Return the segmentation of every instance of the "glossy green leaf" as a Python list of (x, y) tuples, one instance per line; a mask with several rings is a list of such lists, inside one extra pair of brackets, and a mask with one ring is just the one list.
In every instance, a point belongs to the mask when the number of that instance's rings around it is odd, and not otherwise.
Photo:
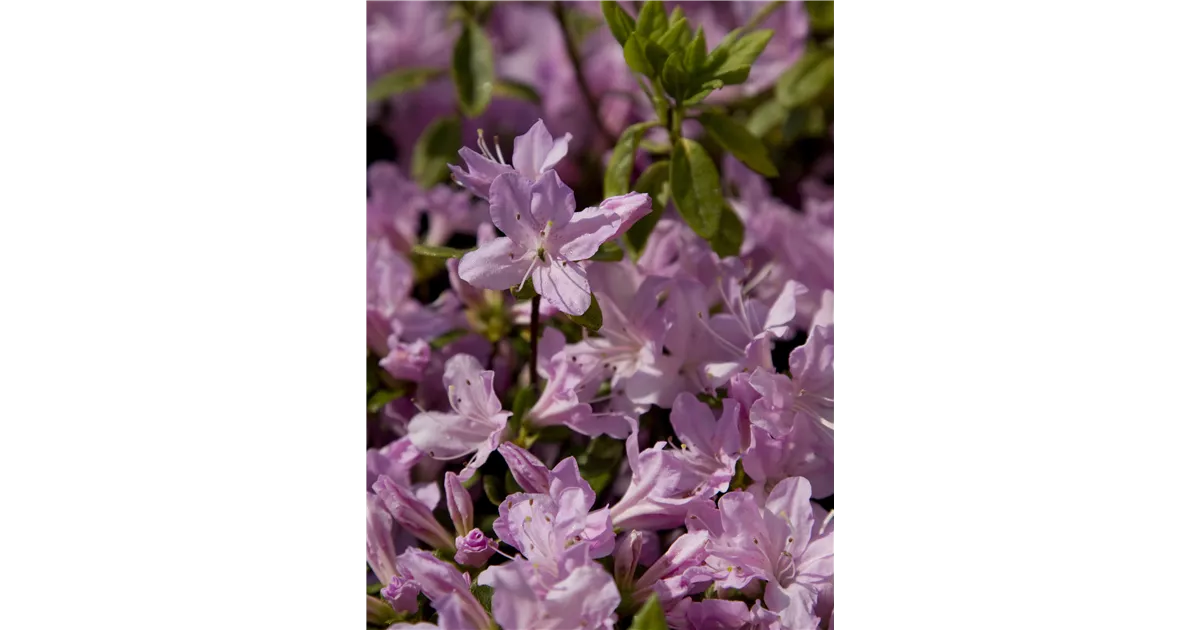
[(489, 104), (493, 88), (494, 74), (492, 46), (486, 34), (474, 20), (468, 19), (462, 22), (463, 29), (453, 49), (452, 77), (456, 86), (460, 107), (467, 116), (474, 117), (483, 113)]
[(670, 54), (663, 66), (662, 73), (662, 82), (666, 93), (677, 101), (681, 101), (689, 96), (691, 91), (691, 78), (684, 66), (683, 51), (677, 51)]
[(696, 75), (702, 71), (706, 63), (708, 54), (704, 31), (702, 26), (698, 28), (694, 37), (685, 50), (684, 65), (689, 74)]
[(739, 30), (729, 34), (709, 57), (706, 76), (720, 80), (727, 85), (741, 84), (748, 78), (751, 67), (773, 36), (773, 31), (764, 28), (741, 36)]
[(744, 226), (739, 218), (728, 205), (724, 204), (720, 218), (719, 226), (715, 234), (708, 240), (714, 252), (721, 257), (735, 256), (739, 255), (744, 238)]
[(670, 166), (668, 161), (660, 161), (652, 164), (640, 175), (634, 186), (635, 191), (649, 194), (652, 201), (652, 211), (629, 228), (626, 233), (627, 240), (635, 253), (640, 254), (644, 249), (647, 241), (655, 226), (663, 214), (665, 205), (669, 197), (669, 186)]
[(676, 144), (671, 156), (670, 177), (671, 194), (676, 206), (686, 223), (703, 238), (708, 239), (715, 235), (718, 228), (724, 203), (718, 172), (713, 162), (701, 145), (692, 140), (683, 138)]
[(776, 89), (777, 97), (782, 104), (790, 108), (807, 104), (819, 96), (828, 88), (832, 86), (834, 75), (834, 60), (832, 52), (826, 49), (814, 47), (809, 49), (801, 59), (780, 76)]
[(424, 188), (429, 188), (446, 178), (449, 173), (448, 163), (456, 159), (458, 150), (461, 146), (461, 123), (457, 117), (444, 117), (434, 121), (424, 129), (414, 146), (410, 171), (412, 179)]
[(618, 470), (625, 454), (624, 442), (607, 436), (599, 436), (588, 441), (582, 453), (575, 454), (581, 477), (588, 483), (597, 494), (602, 493), (614, 479), (615, 474)]
[(630, 191), (629, 184), (634, 160), (638, 146), (645, 131), (657, 125), (655, 122), (645, 122), (632, 125), (624, 130), (613, 149), (604, 178), (604, 197), (620, 196)]
[(595, 255), (591, 256), (588, 260), (600, 262), (615, 262), (624, 259), (624, 251), (617, 243), (609, 241), (602, 244)]
[(668, 27), (668, 18), (662, 0), (649, 0), (643, 4), (636, 21), (636, 32), (644, 37), (654, 38)]
[(568, 315), (570, 320), (594, 332), (599, 331), (603, 323), (603, 319), (601, 309), (594, 294), (592, 294), (590, 306), (582, 316)]
[(768, 177), (778, 177), (778, 171), (771, 161), (768, 149), (760, 140), (739, 123), (724, 115), (714, 112), (706, 112), (699, 115), (699, 120), (704, 128), (723, 148), (752, 169)]
[(685, 18), (675, 22), (654, 40), (670, 53), (681, 49), (690, 41), (691, 35), (690, 25)]
[(617, 42), (624, 46), (629, 36), (634, 30), (636, 25), (634, 20), (615, 0), (602, 0), (601, 5), (602, 11), (609, 28)]
[(469, 250), (458, 249), (441, 246), (433, 246), (420, 244), (412, 245), (412, 252), (414, 255), (434, 257), (435, 258), (462, 258)]
[(444, 70), (433, 68), (406, 68), (391, 72), (378, 79), (368, 87), (367, 102), (373, 102), (404, 93), (421, 87), (433, 78), (443, 74)]
[(632, 624), (628, 630), (668, 630), (666, 618), (659, 601), (657, 593), (653, 593), (633, 618)]
[(700, 86), (699, 91), (695, 92), (681, 104), (685, 106), (692, 106), (700, 103), (713, 91), (721, 88), (725, 84), (720, 80), (715, 79), (705, 82)]
[(520, 100), (540, 105), (541, 99), (537, 91), (531, 86), (524, 83), (512, 81), (501, 80), (494, 83), (493, 96)]
[(494, 589), (490, 586), (474, 583), (470, 588), (471, 593), (488, 613), (491, 614), (492, 608), (492, 601)]
[(645, 41), (641, 36), (636, 33), (631, 33), (623, 45), (623, 52), (626, 63), (632, 70), (647, 76), (655, 76), (654, 67), (647, 56), (645, 48)]

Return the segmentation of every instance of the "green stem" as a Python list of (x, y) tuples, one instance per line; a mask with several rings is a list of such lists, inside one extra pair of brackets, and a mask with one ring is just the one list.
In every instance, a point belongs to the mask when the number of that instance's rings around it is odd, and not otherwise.
[(760, 24), (776, 10), (785, 4), (782, 0), (776, 0), (764, 7), (749, 20), (742, 28), (746, 31), (752, 30)]

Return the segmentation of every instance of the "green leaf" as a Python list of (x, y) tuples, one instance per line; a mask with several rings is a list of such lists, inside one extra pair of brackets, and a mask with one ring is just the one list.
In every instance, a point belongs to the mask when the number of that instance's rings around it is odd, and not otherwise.
[(783, 125), (782, 132), (782, 138), (785, 143), (790, 143), (799, 138), (817, 138), (824, 137), (828, 130), (828, 124), (823, 106), (815, 105), (798, 108), (790, 111)]
[(422, 87), (431, 79), (444, 73), (444, 70), (433, 68), (406, 68), (391, 72), (376, 80), (373, 84), (369, 86), (367, 98), (368, 102), (374, 102)]
[(607, 436), (598, 436), (588, 442), (582, 453), (577, 453), (576, 458), (580, 471), (580, 475), (592, 488), (598, 494), (603, 492), (612, 481), (625, 455), (624, 442)]
[(684, 60), (684, 65), (688, 72), (693, 75), (700, 73), (703, 69), (707, 61), (708, 50), (702, 25), (697, 30), (695, 37), (689, 44), (686, 50)]
[(528, 279), (521, 285), (510, 287), (510, 292), (516, 300), (531, 300), (536, 294), (532, 281)]
[(639, 254), (644, 250), (646, 243), (656, 224), (663, 214), (665, 205), (669, 195), (669, 183), (670, 167), (668, 161), (660, 161), (652, 164), (640, 175), (634, 186), (635, 191), (649, 194), (651, 198), (653, 207), (651, 213), (639, 220), (627, 230), (626, 237), (632, 249)]
[(474, 20), (468, 18), (462, 22), (463, 29), (453, 49), (452, 76), (457, 89), (458, 98), (461, 109), (469, 117), (476, 117), (485, 111), (490, 101), (494, 78), (493, 60), (491, 43), (484, 32)]
[(492, 608), (493, 587), (476, 583), (469, 588), (472, 594), (490, 615)]
[(738, 37), (729, 48), (728, 56), (721, 63), (721, 68), (729, 68), (752, 65), (761, 54), (773, 36), (773, 31), (769, 29), (760, 29)]
[(599, 331), (603, 324), (603, 319), (601, 310), (594, 293), (591, 296), (591, 302), (589, 307), (582, 316), (568, 315), (568, 319), (594, 332)]
[(417, 244), (412, 246), (411, 254), (422, 256), (426, 256), (445, 259), (452, 258), (461, 258), (466, 253), (472, 250), (464, 250), (441, 246), (436, 246)]
[(653, 593), (639, 611), (633, 618), (632, 624), (628, 630), (668, 630), (667, 622), (659, 601), (657, 593)]
[(513, 417), (518, 424), (523, 420), (536, 401), (536, 396), (531, 386), (525, 386), (518, 390), (514, 398), (513, 407)]
[(513, 81), (499, 80), (494, 85), (493, 96), (500, 97), (529, 102), (541, 105), (541, 99), (537, 91), (531, 86), (524, 83)]
[(435, 120), (426, 127), (417, 141), (413, 149), (411, 172), (412, 179), (427, 189), (444, 179), (449, 173), (448, 163), (456, 159), (457, 152), (461, 145), (461, 123), (457, 117), (445, 117)]
[(699, 115), (699, 120), (707, 132), (726, 150), (752, 169), (768, 177), (778, 177), (778, 171), (771, 161), (767, 147), (756, 137), (743, 126), (727, 116), (714, 112), (706, 112)]
[(654, 68), (646, 54), (645, 47), (645, 40), (636, 33), (631, 33), (623, 45), (624, 58), (628, 66), (634, 71), (650, 77), (655, 76)]
[(670, 27), (655, 39), (654, 41), (660, 45), (669, 52), (681, 50), (685, 44), (687, 44), (691, 36), (690, 26), (686, 19), (682, 19), (673, 23)]
[(615, 262), (624, 259), (624, 251), (617, 243), (609, 241), (602, 244), (596, 253), (587, 260), (602, 262)]
[(487, 475), (482, 478), (483, 484), (484, 492), (489, 501), (495, 506), (499, 506), (506, 497), (504, 489), (504, 483), (503, 476), (491, 475)]
[(663, 66), (662, 75), (663, 86), (667, 93), (678, 102), (687, 98), (691, 92), (691, 77), (685, 68), (683, 59), (684, 55), (682, 51), (677, 51), (670, 54)]
[(390, 402), (404, 396), (408, 393), (406, 388), (396, 390), (381, 390), (372, 395), (368, 401), (368, 412), (373, 413), (377, 413)]
[(714, 252), (721, 257), (738, 256), (744, 239), (744, 226), (739, 218), (728, 205), (724, 204), (718, 229), (715, 235), (708, 240)]
[(667, 28), (668, 24), (668, 20), (662, 0), (649, 0), (643, 4), (636, 21), (636, 32), (641, 35), (648, 38), (653, 38)]
[(682, 103), (685, 106), (692, 106), (701, 103), (711, 92), (724, 86), (723, 80), (713, 79), (702, 84), (699, 91), (694, 93)]
[(602, 0), (601, 5), (602, 11), (609, 28), (617, 42), (624, 46), (628, 37), (634, 30), (636, 25), (632, 17), (614, 0)]
[(606, 198), (626, 194), (629, 190), (629, 183), (637, 148), (645, 131), (658, 124), (651, 121), (634, 124), (625, 129), (622, 133), (613, 149), (604, 178), (604, 194)]
[(703, 147), (693, 140), (683, 138), (676, 144), (671, 156), (670, 177), (670, 186), (673, 200), (682, 217), (697, 234), (706, 239), (712, 238), (716, 234), (724, 205), (717, 169)]
[(834, 30), (834, 3), (831, 1), (806, 1), (803, 6), (808, 10), (810, 27), (814, 32), (829, 33)]
[(751, 113), (746, 125), (746, 129), (761, 139), (771, 130), (783, 123), (788, 115), (788, 110), (775, 100), (769, 100), (764, 102)]
[(834, 74), (834, 55), (826, 49), (815, 47), (809, 49), (801, 59), (780, 76), (776, 89), (777, 97), (781, 104), (790, 108), (807, 104), (819, 96), (828, 88), (832, 86)]

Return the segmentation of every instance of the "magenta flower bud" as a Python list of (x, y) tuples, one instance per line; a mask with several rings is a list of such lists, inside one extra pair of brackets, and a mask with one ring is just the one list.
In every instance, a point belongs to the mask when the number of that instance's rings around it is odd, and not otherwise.
[(451, 518), (457, 533), (460, 537), (465, 535), (473, 529), (473, 503), (469, 494), (456, 474), (452, 472), (447, 472), (444, 481), (447, 503)]
[(396, 611), (402, 613), (417, 611), (418, 607), (417, 597), (420, 591), (419, 585), (411, 579), (411, 573), (405, 571), (402, 573), (408, 573), (407, 579), (398, 575), (393, 577), (388, 585), (383, 588), (380, 594), (383, 600), (387, 602)]
[(509, 442), (499, 444), (498, 450), (507, 463), (518, 485), (527, 492), (541, 494), (549, 493), (550, 487), (550, 472), (543, 463), (529, 452)]
[(450, 549), (454, 547), (453, 538), (436, 519), (431, 510), (417, 499), (408, 488), (400, 486), (388, 476), (382, 474), (372, 488), (396, 523), (424, 542), (436, 548)]
[(495, 551), (490, 541), (479, 528), (471, 529), (465, 536), (456, 537), (456, 553), (453, 559), (461, 565), (476, 567), (483, 566)]
[(649, 535), (641, 530), (633, 530), (622, 535), (617, 545), (614, 557), (614, 575), (616, 582), (621, 589), (625, 590), (632, 585), (633, 578), (641, 556), (643, 547)]

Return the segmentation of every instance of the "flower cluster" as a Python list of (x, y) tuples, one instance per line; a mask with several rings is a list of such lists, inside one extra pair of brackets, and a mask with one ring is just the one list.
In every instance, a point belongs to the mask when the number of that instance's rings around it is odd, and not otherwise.
[(674, 629), (812, 629), (833, 627), (833, 356), (832, 15), (815, 3), (650, 3), (633, 16), (620, 3), (368, 3), (369, 123), (391, 148), (369, 160), (367, 214), (368, 479), (367, 506), (368, 622), (372, 627), (518, 630), (627, 627), (629, 618), (655, 619)]

